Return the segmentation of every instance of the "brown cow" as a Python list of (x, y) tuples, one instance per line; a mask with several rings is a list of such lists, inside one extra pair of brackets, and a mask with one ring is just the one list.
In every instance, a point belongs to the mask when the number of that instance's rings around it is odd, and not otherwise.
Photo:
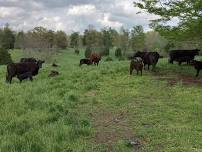
[(96, 52), (92, 53), (91, 52), (90, 59), (93, 64), (98, 66), (99, 63), (101, 59), (101, 55), (98, 53), (94, 53)]
[(131, 60), (130, 67), (130, 74), (131, 76), (134, 69), (137, 71), (137, 75), (138, 75), (140, 70), (142, 76), (143, 65), (143, 61), (142, 58), (138, 57), (135, 57), (135, 58)]

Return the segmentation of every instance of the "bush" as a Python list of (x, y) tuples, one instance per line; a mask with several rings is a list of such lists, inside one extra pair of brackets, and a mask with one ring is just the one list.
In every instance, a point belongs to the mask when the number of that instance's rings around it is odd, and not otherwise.
[(126, 57), (122, 56), (121, 56), (117, 59), (120, 61), (126, 60)]
[(77, 49), (75, 49), (75, 54), (79, 55), (80, 51)]
[(106, 47), (102, 50), (101, 54), (104, 56), (108, 56), (110, 51), (111, 50), (107, 47)]
[(12, 61), (12, 60), (10, 55), (8, 51), (9, 50), (3, 49), (5, 48), (0, 48), (0, 65), (6, 65), (13, 62)]
[(119, 48), (118, 47), (115, 51), (115, 56), (117, 57), (121, 57), (122, 55), (122, 50)]
[(113, 61), (113, 59), (109, 56), (104, 60), (107, 61)]
[(85, 53), (85, 57), (88, 58), (89, 58), (92, 52), (92, 49), (88, 47), (87, 49), (86, 47)]

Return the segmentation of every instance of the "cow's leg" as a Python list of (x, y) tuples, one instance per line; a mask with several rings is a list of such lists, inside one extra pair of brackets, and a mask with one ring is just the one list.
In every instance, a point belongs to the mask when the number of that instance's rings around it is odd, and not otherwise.
[(200, 70), (198, 68), (197, 71), (196, 77), (200, 76), (199, 75)]
[(30, 81), (33, 81), (32, 75), (30, 78)]
[(9, 79), (8, 81), (11, 85), (12, 81), (12, 76), (9, 76), (8, 79)]
[(137, 69), (137, 75), (139, 75), (139, 71)]
[(146, 70), (146, 64), (144, 62), (144, 70)]
[(132, 75), (133, 68), (131, 66), (130, 69), (130, 75)]
[(142, 69), (141, 71), (141, 77), (142, 75)]

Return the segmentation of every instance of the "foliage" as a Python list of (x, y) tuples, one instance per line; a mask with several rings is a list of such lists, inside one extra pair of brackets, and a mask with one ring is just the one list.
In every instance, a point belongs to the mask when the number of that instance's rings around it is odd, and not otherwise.
[(105, 61), (110, 62), (108, 61), (113, 61), (112, 57), (108, 56), (107, 56), (105, 60)]
[(87, 47), (85, 51), (85, 57), (88, 58), (89, 58), (92, 52), (92, 49), (89, 47)]
[(70, 47), (74, 48), (78, 48), (79, 46), (80, 37), (78, 32), (73, 32), (70, 36)]
[(67, 46), (67, 36), (65, 32), (61, 31), (57, 31), (55, 34), (55, 40), (54, 40), (56, 45), (58, 48), (65, 49)]
[(0, 29), (0, 47), (7, 49), (12, 49), (14, 48), (15, 38), (13, 31), (10, 29), (8, 24), (6, 24), (6, 26), (2, 29)]
[(0, 48), (0, 65), (6, 65), (10, 63), (12, 63), (11, 55), (9, 54), (8, 50), (7, 50), (4, 48)]
[[(187, 41), (184, 43), (188, 43), (190, 41), (201, 44), (202, 34), (202, 16), (201, 11), (202, 5), (202, 1), (200, 0), (193, 1), (193, 0), (171, 0), (147, 1), (143, 0), (140, 2), (134, 2), (135, 6), (140, 8), (150, 13), (160, 16), (161, 17), (157, 19), (152, 21), (151, 27), (160, 32), (160, 34), (172, 40), (183, 41)], [(177, 26), (170, 26), (166, 23), (175, 19), (179, 20)]]
[(101, 50), (101, 55), (104, 56), (108, 56), (110, 52), (110, 49), (108, 47), (104, 47), (102, 51)]
[(75, 49), (75, 54), (77, 54), (77, 56), (80, 52), (80, 50), (79, 49)]
[(115, 56), (117, 57), (121, 57), (122, 56), (122, 52), (121, 48), (117, 48), (115, 51)]
[(145, 44), (145, 35), (143, 29), (143, 27), (141, 26), (134, 26), (131, 32), (130, 37), (131, 37), (130, 40), (130, 44), (132, 51), (143, 50), (145, 47), (144, 42)]

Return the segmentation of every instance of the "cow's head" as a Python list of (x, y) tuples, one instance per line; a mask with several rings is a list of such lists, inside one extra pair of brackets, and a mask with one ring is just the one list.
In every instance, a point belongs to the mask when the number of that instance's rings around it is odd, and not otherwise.
[(39, 60), (38, 59), (37, 64), (39, 67), (40, 68), (42, 68), (42, 64), (46, 62), (43, 60)]

